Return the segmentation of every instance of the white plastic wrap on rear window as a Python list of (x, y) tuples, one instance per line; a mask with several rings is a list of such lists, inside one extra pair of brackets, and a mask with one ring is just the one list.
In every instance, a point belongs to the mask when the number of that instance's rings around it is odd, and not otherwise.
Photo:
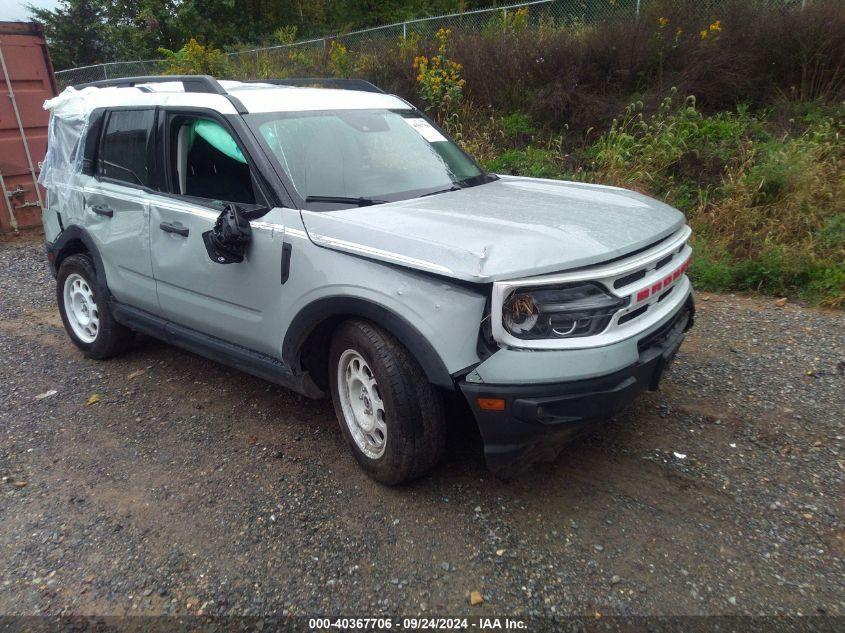
[(50, 112), (48, 131), (48, 149), (42, 165), (39, 181), (47, 190), (48, 208), (71, 217), (81, 214), (82, 198), (77, 177), (81, 170), (83, 155), (83, 141), (91, 112), (94, 106), (85, 93), (95, 89), (79, 91), (69, 87), (56, 97), (45, 102), (43, 107)]
[(70, 218), (81, 216), (84, 205), (82, 189), (85, 179), (80, 177), (84, 155), (84, 141), (92, 111), (99, 107), (121, 105), (130, 92), (141, 94), (137, 89), (112, 87), (100, 88), (90, 87), (79, 90), (69, 87), (57, 96), (44, 102), (44, 109), (50, 112), (47, 153), (42, 165), (39, 181), (47, 190), (47, 208)]

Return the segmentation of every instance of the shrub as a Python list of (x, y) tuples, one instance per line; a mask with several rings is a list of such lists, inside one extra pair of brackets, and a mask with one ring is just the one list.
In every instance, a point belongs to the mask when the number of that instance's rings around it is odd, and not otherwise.
[(736, 257), (752, 256), (760, 252), (761, 242), (801, 244), (804, 251), (837, 261), (845, 261), (845, 253), (836, 237), (845, 209), (845, 143), (842, 138), (843, 128), (842, 114), (845, 109), (841, 107), (831, 118), (810, 125), (801, 135), (749, 144), (742, 161), (726, 174), (715, 203), (705, 211), (707, 220)]
[(641, 102), (633, 104), (595, 142), (584, 149), (585, 170), (581, 176), (597, 182), (620, 184), (663, 198), (685, 211), (696, 233), (696, 258), (691, 272), (703, 289), (737, 289), (791, 295), (826, 304), (841, 305), (845, 302), (845, 287), (842, 282), (845, 257), (845, 105), (801, 107), (806, 113), (802, 120), (787, 122), (796, 131), (772, 134), (767, 110), (756, 116), (746, 107), (706, 117), (691, 96), (678, 105), (673, 93), (663, 101), (653, 116), (643, 116)]
[(529, 26), (529, 13), (527, 7), (522, 7), (518, 9), (496, 11), (490, 18), (487, 23), (485, 29), (488, 34), (495, 36), (501, 36), (502, 34), (517, 33), (525, 31)]
[(698, 129), (703, 115), (695, 109), (695, 99), (689, 96), (681, 108), (673, 111), (673, 96), (668, 96), (662, 103), (657, 113), (648, 118), (644, 117), (642, 101), (628, 106), (623, 117), (613, 120), (609, 131), (601, 136), (589, 152), (595, 164), (595, 170), (604, 174), (606, 178), (615, 183), (633, 185), (641, 183), (664, 194), (671, 188), (672, 174), (670, 170), (688, 152), (700, 135)]
[(415, 58), (413, 65), (418, 72), (417, 79), (419, 93), (420, 97), (429, 109), (441, 114), (447, 113), (458, 105), (461, 101), (463, 88), (465, 82), (461, 77), (462, 66), (448, 57), (447, 46), (450, 30), (441, 28), (436, 35), (438, 46), (437, 53), (429, 57), (422, 55)]
[(348, 52), (347, 48), (336, 40), (332, 40), (329, 47), (328, 54), (328, 66), (331, 73), (334, 77), (347, 78), (353, 75), (355, 69), (352, 59)]
[(363, 76), (390, 92), (421, 102), (457, 141), (491, 171), (624, 185), (665, 200), (684, 211), (693, 227), (695, 255), (691, 272), (699, 288), (707, 290), (747, 290), (788, 295), (827, 305), (845, 306), (845, 97), (845, 12), (838, 1), (820, 0), (772, 10), (763, 1), (725, 0), (704, 3), (693, 0), (655, 0), (644, 4), (639, 20), (584, 21), (579, 2), (568, 5), (566, 17), (537, 20), (525, 10), (497, 12), (481, 31), (440, 31), (431, 39), (410, 31), (406, 37), (353, 50), (338, 45), (286, 48), (273, 58), (248, 59), (244, 71), (290, 75)]
[(290, 25), (288, 26), (284, 26), (279, 28), (274, 31), (273, 36), (277, 44), (284, 45), (289, 45), (296, 42), (298, 28), (294, 25)]
[(305, 47), (300, 46), (290, 49), (287, 55), (287, 59), (290, 76), (321, 76), (325, 63), (325, 57), (322, 44)]
[(465, 96), (480, 106), (491, 106), (500, 112), (524, 111), (543, 124), (582, 132), (590, 128), (605, 128), (633, 94), (639, 94), (645, 115), (653, 114), (669, 86), (676, 86), (681, 94), (696, 94), (698, 108), (707, 114), (744, 103), (755, 109), (778, 102), (786, 95), (793, 99), (839, 101), (845, 98), (845, 15), (840, 2), (816, 0), (801, 10), (800, 4), (768, 10), (764, 3), (739, 0), (709, 3), (669, 0), (644, 3), (640, 21), (613, 20), (592, 24), (576, 21), (549, 23), (522, 29), (490, 29), (479, 32), (456, 31), (451, 38), (452, 57), (464, 66)]
[(496, 158), (488, 162), (487, 166), (490, 171), (513, 175), (517, 175), (544, 178), (561, 178), (563, 166), (560, 156), (551, 149), (528, 147), (524, 149), (513, 149), (504, 151)]
[(499, 122), (505, 140), (512, 143), (523, 144), (531, 141), (538, 132), (531, 119), (528, 115), (521, 112), (514, 112), (501, 118)]
[(192, 38), (178, 51), (173, 51), (163, 48), (159, 49), (159, 53), (165, 57), (165, 67), (162, 74), (208, 74), (217, 77), (226, 77), (230, 75), (230, 70), (227, 56), (221, 50), (200, 44), (196, 39)]

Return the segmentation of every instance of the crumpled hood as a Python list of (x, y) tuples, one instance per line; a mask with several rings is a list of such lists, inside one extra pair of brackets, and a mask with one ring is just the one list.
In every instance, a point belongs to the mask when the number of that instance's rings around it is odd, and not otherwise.
[(630, 253), (675, 232), (685, 224), (684, 215), (666, 204), (625, 189), (581, 183), (508, 176), (503, 176), (500, 180), (462, 190), (374, 206), (321, 212), (302, 211), (302, 218), (311, 239), (318, 245), (467, 281), (486, 282), (561, 271), (595, 264)]

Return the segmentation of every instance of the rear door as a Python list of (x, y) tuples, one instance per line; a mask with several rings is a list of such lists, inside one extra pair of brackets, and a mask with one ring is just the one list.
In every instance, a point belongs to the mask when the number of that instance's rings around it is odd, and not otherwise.
[(133, 109), (123, 108), (109, 111), (104, 121), (97, 156), (94, 178), (85, 189), (85, 226), (98, 245), (103, 262), (110, 290), (117, 300), (155, 313), (159, 311), (150, 255), (149, 212), (149, 194), (157, 178), (154, 160), (155, 144), (154, 132), (156, 112), (154, 108)]
[(164, 168), (164, 192), (151, 197), (151, 253), (162, 314), (172, 322), (277, 357), (280, 343), (278, 332), (274, 332), (272, 314), (282, 291), (280, 280), (284, 231), (280, 208), (271, 209), (259, 219), (251, 222), (252, 240), (243, 263), (221, 264), (210, 259), (202, 234), (211, 231), (224, 203), (235, 203), (245, 210), (265, 209), (269, 204), (248, 155), (225, 119), (215, 113), (194, 111), (163, 111), (159, 139), (163, 150), (159, 158)]

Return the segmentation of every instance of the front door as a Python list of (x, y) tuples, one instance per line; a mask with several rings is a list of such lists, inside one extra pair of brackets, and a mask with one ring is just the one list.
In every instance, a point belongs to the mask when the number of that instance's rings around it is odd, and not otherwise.
[(164, 148), (168, 193), (150, 196), (151, 252), (161, 314), (173, 322), (270, 355), (278, 355), (280, 343), (278, 334), (270, 330), (272, 319), (266, 318), (278, 304), (281, 291), (280, 274), (284, 233), (280, 209), (271, 209), (259, 219), (251, 222), (252, 239), (242, 263), (220, 264), (210, 258), (202, 234), (211, 231), (224, 203), (235, 203), (247, 211), (267, 206), (266, 198), (258, 186), (246, 155), (224, 123), (211, 116), (169, 113), (166, 118)]

